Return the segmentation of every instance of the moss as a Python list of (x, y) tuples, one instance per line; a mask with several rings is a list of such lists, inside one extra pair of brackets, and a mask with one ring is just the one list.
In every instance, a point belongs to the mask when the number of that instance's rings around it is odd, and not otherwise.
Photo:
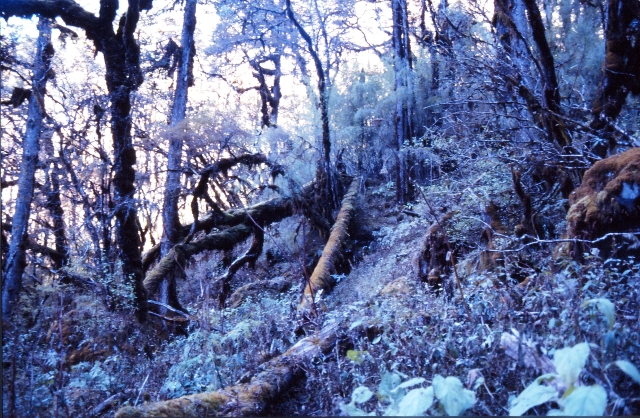
[(314, 296), (318, 291), (330, 289), (333, 284), (333, 280), (330, 275), (335, 269), (335, 265), (340, 255), (344, 242), (348, 236), (347, 232), (348, 226), (355, 209), (355, 201), (358, 189), (359, 181), (353, 180), (348, 191), (343, 200), (341, 208), (319, 261), (310, 278), (309, 282), (305, 288), (303, 297), (298, 307), (299, 310), (308, 307)]
[[(570, 209), (567, 215), (567, 238), (573, 238), (593, 240), (611, 232), (627, 232), (640, 225), (640, 194), (634, 192), (640, 185), (640, 148), (635, 148), (622, 153), (599, 161), (585, 173), (582, 185), (573, 192), (570, 197)], [(569, 250), (574, 251), (572, 247), (567, 244), (562, 252)]]

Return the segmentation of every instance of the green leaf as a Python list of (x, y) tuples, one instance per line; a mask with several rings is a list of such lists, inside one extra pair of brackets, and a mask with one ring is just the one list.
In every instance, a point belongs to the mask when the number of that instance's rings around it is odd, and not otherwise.
[(527, 412), (531, 408), (545, 403), (558, 397), (558, 391), (552, 386), (546, 386), (541, 383), (556, 376), (552, 374), (546, 374), (537, 378), (511, 403), (511, 407), (509, 411), (509, 416), (520, 416)]
[(398, 416), (416, 416), (423, 415), (425, 411), (429, 409), (433, 403), (434, 397), (434, 391), (432, 386), (425, 388), (417, 388), (409, 391), (406, 395), (399, 403), (397, 413)]
[(605, 298), (596, 298), (587, 300), (582, 303), (581, 307), (585, 307), (594, 303), (600, 311), (605, 317), (607, 319), (609, 330), (613, 329), (614, 322), (615, 318), (614, 315), (615, 309), (615, 305), (609, 300)]
[(353, 403), (345, 404), (344, 403), (340, 404), (341, 413), (347, 416), (374, 416), (376, 412), (367, 413), (364, 411), (356, 407)]
[(630, 377), (637, 383), (640, 384), (640, 373), (636, 367), (636, 366), (629, 362), (625, 360), (618, 360), (613, 363), (609, 364), (607, 367), (611, 366), (611, 364), (614, 364)]
[(580, 373), (584, 367), (590, 352), (588, 343), (581, 343), (569, 348), (569, 347), (558, 350), (555, 352), (553, 362), (557, 372), (561, 379), (570, 387), (576, 382)]
[(433, 387), (436, 396), (442, 405), (446, 413), (451, 416), (457, 416), (461, 414), (466, 410), (474, 405), (476, 401), (474, 392), (464, 388), (461, 382), (458, 378), (450, 376), (444, 379), (441, 375), (436, 375), (433, 380)]
[(351, 360), (358, 365), (362, 364), (366, 359), (366, 357), (368, 353), (367, 351), (349, 350), (348, 350), (346, 354), (347, 357)]
[(427, 379), (421, 378), (413, 378), (409, 380), (404, 382), (398, 386), (392, 391), (394, 391), (398, 390), (400, 388), (406, 388), (417, 385), (423, 383)]
[(378, 398), (382, 401), (387, 401), (393, 403), (398, 403), (402, 397), (404, 397), (405, 393), (404, 389), (400, 389), (394, 392), (393, 389), (397, 388), (400, 384), (401, 380), (400, 376), (394, 373), (389, 372), (385, 372), (382, 376), (381, 381), (378, 387)]
[(361, 386), (353, 390), (352, 397), (352, 403), (362, 403), (366, 402), (373, 396), (373, 392), (366, 387), (365, 386)]
[(598, 385), (594, 385), (592, 386), (581, 386), (576, 388), (565, 400), (563, 411), (564, 415), (571, 416), (602, 416), (606, 408), (607, 398), (606, 390)]

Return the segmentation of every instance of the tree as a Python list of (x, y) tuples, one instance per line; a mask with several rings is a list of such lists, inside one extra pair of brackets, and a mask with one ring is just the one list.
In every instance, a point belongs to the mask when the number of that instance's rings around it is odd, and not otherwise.
[[(216, 2), (216, 8), (221, 20), (214, 33), (214, 43), (207, 51), (214, 58), (216, 71), (234, 74), (241, 64), (232, 55), (241, 55), (244, 63), (249, 64), (254, 78), (258, 82), (258, 86), (238, 87), (233, 82), (229, 82), (238, 93), (257, 90), (260, 96), (261, 128), (277, 126), (280, 101), (282, 94), (280, 81), (282, 76), (282, 58), (287, 54), (286, 47), (291, 44), (288, 38), (291, 31), (291, 25), (285, 15), (279, 2), (269, 0), (258, 2), (239, 2), (227, 0)], [(217, 72), (215, 76), (227, 80), (226, 76)]]
[(396, 104), (395, 115), (396, 185), (397, 202), (403, 204), (410, 200), (412, 196), (409, 175), (410, 157), (402, 150), (407, 145), (412, 145), (414, 132), (412, 120), (413, 116), (413, 85), (412, 62), (409, 33), (409, 26), (406, 0), (392, 0), (393, 26), (392, 42), (394, 54), (394, 64)]
[(571, 138), (568, 132), (564, 126), (564, 122), (557, 116), (562, 113), (560, 106), (560, 97), (553, 55), (546, 38), (544, 24), (535, 0), (522, 0), (527, 10), (527, 15), (532, 32), (533, 38), (538, 48), (539, 54), (539, 69), (543, 84), (543, 91), (541, 103), (544, 109), (543, 114), (544, 123), (550, 140), (563, 147), (571, 144)]
[(44, 101), (47, 80), (54, 74), (50, 71), (51, 60), (54, 52), (51, 42), (51, 21), (45, 17), (40, 17), (38, 25), (39, 33), (33, 67), (32, 87), (30, 96), (27, 125), (23, 145), (23, 152), (18, 183), (18, 192), (13, 219), (10, 242), (3, 274), (2, 305), (2, 313), (3, 321), (9, 320), (12, 309), (18, 299), (25, 265), (25, 249), (27, 237), (27, 230), (34, 190), (34, 177), (38, 161), (39, 143), (43, 120), (45, 114)]
[[(161, 257), (166, 256), (173, 247), (182, 238), (180, 234), (180, 223), (178, 213), (178, 200), (181, 188), (183, 133), (179, 127), (185, 118), (188, 95), (188, 88), (193, 85), (193, 60), (195, 52), (194, 41), (194, 34), (196, 22), (196, 10), (197, 0), (186, 0), (182, 33), (175, 93), (170, 123), (171, 128), (170, 133), (167, 174), (164, 196), (163, 223), (163, 234), (161, 242)], [(160, 302), (182, 310), (178, 300), (175, 285), (175, 273), (167, 276), (160, 289)]]
[(286, 0), (286, 12), (287, 16), (295, 26), (298, 32), (305, 42), (309, 53), (312, 58), (318, 80), (317, 84), (318, 94), (318, 105), (321, 116), (322, 134), (322, 153), (320, 166), (321, 170), (320, 172), (324, 178), (323, 182), (324, 186), (323, 194), (327, 200), (327, 205), (332, 209), (336, 207), (338, 203), (337, 184), (334, 184), (334, 176), (331, 165), (331, 145), (329, 121), (328, 106), (328, 98), (329, 90), (327, 84), (327, 78), (317, 50), (310, 36), (297, 20), (292, 8), (290, 0)]
[(97, 52), (102, 52), (106, 67), (105, 79), (111, 102), (111, 130), (114, 148), (114, 175), (113, 180), (115, 207), (115, 216), (117, 220), (116, 234), (123, 274), (134, 294), (134, 304), (139, 321), (145, 321), (147, 316), (146, 295), (142, 284), (143, 276), (141, 254), (136, 205), (134, 200), (136, 152), (132, 145), (131, 128), (131, 94), (139, 87), (143, 80), (140, 64), (140, 51), (135, 37), (135, 33), (141, 10), (150, 10), (153, 0), (129, 0), (126, 11), (119, 20), (117, 31), (114, 31), (113, 21), (116, 17), (119, 4), (119, 0), (106, 0), (101, 2), (98, 16), (89, 13), (73, 0), (64, 0), (53, 2), (41, 0), (32, 0), (24, 1), (10, 0), (2, 3), (0, 10), (1, 17), (38, 15), (51, 18), (60, 17), (69, 25), (82, 28), (93, 42)]
[(629, 93), (636, 95), (640, 94), (640, 5), (638, 1), (630, 0), (606, 0), (605, 47), (605, 56), (602, 68), (601, 81), (592, 108), (593, 120), (590, 126), (600, 132), (604, 140), (595, 141), (592, 145), (592, 152), (600, 157), (605, 157), (608, 151), (612, 150), (616, 143), (613, 129), (609, 122), (618, 117)]

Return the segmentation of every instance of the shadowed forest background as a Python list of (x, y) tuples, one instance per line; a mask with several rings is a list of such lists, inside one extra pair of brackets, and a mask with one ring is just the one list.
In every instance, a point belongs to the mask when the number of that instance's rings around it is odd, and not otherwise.
[(640, 0), (251, 0), (4, 0), (0, 3), (2, 339), (3, 415), (9, 417), (163, 417), (333, 415), (640, 415)]

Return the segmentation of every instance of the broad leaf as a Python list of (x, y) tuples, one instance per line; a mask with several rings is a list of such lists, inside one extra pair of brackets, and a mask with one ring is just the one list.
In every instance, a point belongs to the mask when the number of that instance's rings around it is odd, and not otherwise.
[(610, 330), (613, 329), (615, 318), (614, 316), (615, 306), (611, 301), (605, 298), (588, 299), (582, 303), (581, 308), (593, 304), (595, 304), (600, 311), (605, 317), (607, 320), (608, 326)]
[[(640, 373), (636, 367), (631, 363), (627, 361), (623, 360), (618, 360), (613, 363), (636, 382), (636, 383), (640, 384)], [(609, 365), (608, 367), (612, 364)]]
[(394, 391), (398, 390), (400, 388), (406, 388), (417, 385), (422, 383), (427, 379), (421, 378), (413, 378), (409, 380), (404, 382), (397, 387), (392, 391)]
[(399, 403), (397, 411), (397, 415), (402, 416), (417, 416), (422, 415), (430, 408), (433, 403), (434, 397), (434, 391), (432, 386), (427, 388), (417, 388), (409, 391), (403, 399)]
[(474, 405), (476, 401), (474, 392), (464, 388), (461, 382), (458, 378), (450, 376), (444, 379), (441, 375), (436, 375), (433, 380), (433, 388), (436, 396), (442, 405), (446, 413), (451, 416), (456, 416), (461, 414)]
[(558, 392), (554, 387), (541, 384), (546, 380), (556, 376), (552, 374), (547, 374), (539, 377), (526, 388), (523, 392), (519, 394), (517, 398), (513, 400), (509, 413), (510, 416), (520, 416), (527, 412), (531, 408), (545, 403), (558, 397)]
[(607, 401), (607, 395), (605, 389), (598, 385), (594, 385), (592, 386), (582, 386), (578, 387), (565, 399), (563, 411), (564, 415), (571, 416), (602, 416), (605, 410)]
[(375, 416), (375, 412), (367, 413), (364, 411), (356, 407), (352, 401), (351, 403), (347, 404), (340, 404), (340, 408), (343, 415), (350, 416)]
[(355, 403), (362, 403), (366, 402), (373, 396), (373, 392), (368, 388), (364, 386), (361, 386), (353, 390), (352, 397), (352, 402)]
[(395, 373), (389, 372), (385, 372), (382, 376), (381, 381), (378, 387), (378, 397), (381, 401), (385, 401), (393, 403), (398, 403), (399, 401), (406, 393), (404, 389), (400, 388), (396, 391), (392, 390), (397, 388), (401, 383), (401, 379), (399, 375)]
[(576, 382), (580, 373), (584, 367), (590, 352), (589, 347), (587, 343), (580, 343), (573, 347), (569, 347), (557, 350), (554, 356), (553, 362), (557, 372), (561, 379), (570, 387)]

